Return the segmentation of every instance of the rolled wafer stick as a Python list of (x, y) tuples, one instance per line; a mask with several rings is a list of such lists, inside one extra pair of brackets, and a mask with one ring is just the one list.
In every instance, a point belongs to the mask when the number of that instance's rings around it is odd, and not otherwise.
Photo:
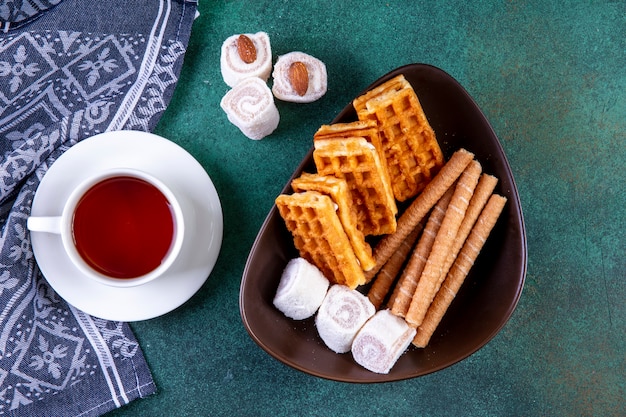
[(421, 222), (417, 226), (402, 243), (398, 250), (390, 258), (377, 275), (370, 288), (367, 295), (370, 300), (378, 311), (393, 284), (404, 263), (411, 252), (415, 243), (423, 228), (423, 223)]
[(376, 266), (366, 273), (366, 280), (373, 278), (416, 226), (427, 214), (448, 189), (456, 181), (467, 166), (474, 159), (474, 154), (462, 148), (455, 152), (452, 156), (439, 172), (425, 188), (415, 199), (400, 217), (397, 224), (397, 230), (393, 233), (385, 236), (374, 249), (374, 258), (376, 262)]
[(430, 304), (447, 274), (443, 269), (450, 249), (463, 219), (470, 200), (478, 181), (482, 169), (479, 163), (474, 160), (468, 166), (460, 177), (436, 238), (422, 274), (419, 280), (409, 307), (405, 319), (412, 327), (418, 327), (422, 321)]
[(405, 316), (409, 307), (419, 279), (426, 264), (427, 260), (451, 199), (454, 193), (454, 187), (451, 187), (438, 202), (432, 210), (425, 227), (416, 247), (411, 256), (409, 262), (405, 268), (396, 287), (392, 296), (391, 312), (401, 317)]
[(479, 180), (473, 195), (470, 201), (464, 218), (460, 226), (455, 239), (448, 255), (443, 271), (449, 271), (463, 245), (476, 221), (493, 192), (498, 181), (497, 177), (487, 174), (482, 174)]
[(474, 225), (467, 239), (458, 255), (445, 280), (428, 310), (424, 319), (418, 329), (412, 344), (418, 347), (426, 347), (448, 308), (458, 292), (486, 241), (502, 211), (507, 198), (493, 193)]

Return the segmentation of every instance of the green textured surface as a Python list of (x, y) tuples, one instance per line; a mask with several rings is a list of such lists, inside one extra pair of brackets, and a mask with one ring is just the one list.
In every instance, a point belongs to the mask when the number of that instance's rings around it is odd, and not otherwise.
[[(132, 324), (158, 384), (158, 393), (111, 413), (116, 416), (202, 416), (206, 415), (305, 416), (355, 415), (364, 416), (468, 415), (479, 416), (625, 416), (626, 343), (625, 181), (626, 154), (626, 4), (622, 1), (422, 1), (262, 1), (258, 2), (202, 0), (177, 91), (156, 132), (182, 145), (202, 163), (217, 187), (224, 211), (224, 241), (218, 262), (208, 281), (188, 303), (163, 317)], [(449, 73), (465, 87), (481, 107), (500, 138), (516, 178), (525, 215), (529, 256), (526, 283), (520, 302), (510, 321), (490, 343), (467, 359), (440, 372), (412, 380), (377, 385), (357, 385), (321, 380), (284, 366), (265, 353), (247, 335), (239, 316), (238, 295), (242, 272), (253, 240), (276, 196), (311, 145), (311, 136), (320, 125), (329, 122), (356, 94), (380, 76), (397, 67), (414, 62), (433, 64)], [(326, 62), (329, 77), (327, 94), (316, 103), (299, 105), (277, 102), (282, 121), (276, 133), (260, 141), (250, 141), (228, 122), (218, 103), (228, 89), (221, 79), (219, 59), (221, 42), (231, 34), (261, 31), (269, 33), (274, 56), (300, 49)]]

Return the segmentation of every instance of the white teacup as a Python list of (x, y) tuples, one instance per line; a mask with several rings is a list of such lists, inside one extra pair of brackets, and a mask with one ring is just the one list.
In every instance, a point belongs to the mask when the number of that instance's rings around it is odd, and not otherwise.
[(85, 276), (107, 285), (122, 287), (141, 285), (156, 279), (170, 269), (181, 252), (186, 228), (182, 198), (160, 180), (145, 172), (133, 169), (119, 168), (95, 174), (82, 182), (71, 192), (59, 216), (40, 217), (30, 216), (26, 224), (30, 231), (60, 234), (65, 252), (70, 260)]

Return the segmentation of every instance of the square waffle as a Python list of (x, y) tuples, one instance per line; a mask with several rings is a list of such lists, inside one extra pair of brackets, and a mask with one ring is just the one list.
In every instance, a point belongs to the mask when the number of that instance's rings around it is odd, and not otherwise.
[(366, 242), (363, 233), (357, 228), (357, 216), (356, 209), (353, 205), (347, 183), (344, 179), (337, 178), (333, 176), (323, 176), (316, 174), (303, 173), (301, 176), (293, 180), (291, 184), (294, 192), (315, 191), (330, 197), (337, 206), (337, 213), (354, 251), (360, 263), (362, 269), (366, 271), (372, 268), (375, 264), (371, 246)]
[(277, 197), (275, 202), (281, 216), (294, 239), (294, 243), (301, 256), (318, 267), (331, 282), (348, 286), (353, 289), (365, 282), (365, 277), (335, 209), (335, 205), (330, 197), (314, 191), (308, 191), (289, 195), (282, 194)]
[(378, 129), (378, 123), (374, 120), (360, 120), (348, 123), (337, 123), (329, 125), (322, 125), (314, 135), (314, 140), (338, 138), (359, 137), (363, 137), (370, 143), (372, 143), (378, 152), (381, 158), (384, 156), (379, 134)]
[(355, 99), (352, 104), (357, 112), (359, 120), (373, 120), (377, 122), (382, 146), (385, 157), (394, 195), (398, 201), (404, 201), (418, 194), (438, 171), (444, 163), (443, 155), (435, 136), (434, 132), (425, 115), (415, 92), (403, 75), (399, 75)]
[(356, 207), (357, 213), (357, 225), (364, 235), (376, 235), (392, 233), (396, 230), (396, 219), (397, 207), (389, 184), (385, 177), (383, 165), (374, 146), (363, 138), (352, 137), (337, 139), (322, 139), (314, 141), (314, 147), (313, 156), (319, 175), (331, 175), (345, 179), (350, 190), (352, 200)]
[(361, 120), (348, 123), (337, 123), (330, 125), (322, 125), (314, 135), (314, 140), (331, 139), (355, 137), (361, 137), (373, 145), (378, 153), (379, 157), (382, 162), (383, 173), (387, 182), (391, 188), (391, 182), (388, 171), (384, 151), (379, 133), (378, 124), (375, 120)]

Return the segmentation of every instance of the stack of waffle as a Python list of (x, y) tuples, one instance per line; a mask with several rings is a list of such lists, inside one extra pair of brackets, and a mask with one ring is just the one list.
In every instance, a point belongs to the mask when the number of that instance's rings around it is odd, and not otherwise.
[(444, 159), (440, 147), (411, 85), (400, 75), (354, 100), (354, 104), (359, 120), (354, 122), (322, 126), (314, 136), (314, 157), (317, 174), (306, 173), (292, 182), (293, 194), (283, 194), (276, 198), (276, 205), (294, 239), (294, 243), (301, 256), (316, 265), (333, 282), (354, 288), (368, 281), (365, 271), (371, 270), (375, 264), (370, 245), (366, 241), (366, 236), (389, 234), (396, 231), (397, 201), (404, 201), (417, 195), (444, 164)]

